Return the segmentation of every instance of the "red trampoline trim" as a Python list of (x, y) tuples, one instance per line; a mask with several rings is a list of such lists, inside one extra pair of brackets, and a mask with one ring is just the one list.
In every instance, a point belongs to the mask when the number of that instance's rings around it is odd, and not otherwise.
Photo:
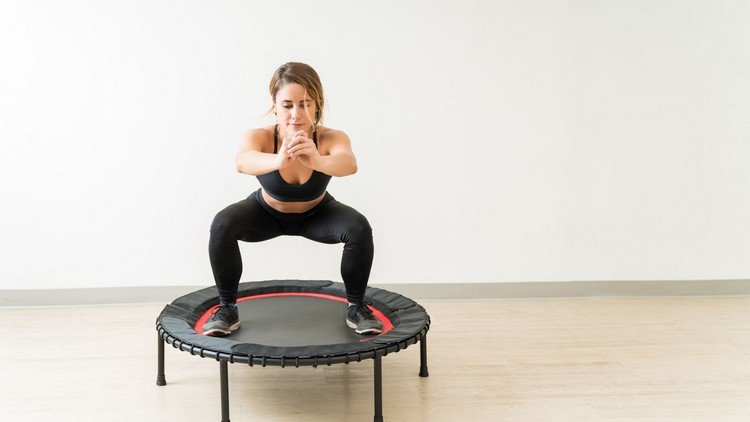
[[(242, 302), (250, 300), (287, 296), (299, 296), (320, 298), (339, 302), (343, 303), (347, 303), (347, 299), (337, 296), (319, 293), (293, 292), (289, 292), (287, 293), (274, 293), (244, 296), (237, 299), (238, 302)], [(393, 325), (389, 318), (380, 311), (368, 304), (368, 308), (372, 311), (374, 316), (383, 324), (383, 334), (389, 332), (393, 327)], [(204, 312), (195, 324), (194, 328), (197, 333), (202, 334), (204, 325), (210, 317), (214, 309), (218, 308), (220, 305), (215, 305)]]

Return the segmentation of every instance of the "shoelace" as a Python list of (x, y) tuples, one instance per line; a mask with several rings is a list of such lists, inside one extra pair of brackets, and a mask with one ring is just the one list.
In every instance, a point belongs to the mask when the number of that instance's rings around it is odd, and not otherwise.
[(230, 306), (220, 306), (212, 310), (212, 315), (211, 319), (217, 318), (221, 318), (227, 315), (227, 314), (230, 310)]
[(356, 314), (364, 319), (370, 320), (374, 320), (376, 319), (372, 313), (367, 306), (367, 305), (371, 305), (371, 302), (363, 302), (363, 303), (356, 305), (356, 311), (355, 309)]

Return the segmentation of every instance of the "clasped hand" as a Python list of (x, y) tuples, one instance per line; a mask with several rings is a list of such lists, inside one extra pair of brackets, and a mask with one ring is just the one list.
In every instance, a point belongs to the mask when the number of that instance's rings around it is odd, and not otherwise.
[(305, 130), (301, 130), (294, 133), (289, 137), (283, 139), (281, 148), (279, 150), (278, 154), (280, 161), (280, 168), (286, 167), (292, 163), (292, 160), (296, 159), (308, 168), (313, 169), (320, 156), (316, 146), (312, 139), (308, 138)]

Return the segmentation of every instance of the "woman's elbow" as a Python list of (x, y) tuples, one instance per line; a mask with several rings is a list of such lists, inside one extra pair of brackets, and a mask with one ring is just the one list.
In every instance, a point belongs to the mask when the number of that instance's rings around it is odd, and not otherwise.
[(237, 162), (236, 167), (237, 172), (243, 174), (249, 175), (253, 175), (251, 168), (245, 163), (239, 162)]
[(355, 159), (354, 159), (347, 161), (345, 166), (343, 166), (342, 171), (343, 169), (344, 176), (352, 175), (356, 173), (358, 169), (357, 167), (357, 163)]
[(357, 173), (358, 169), (357, 159), (353, 156), (350, 162), (350, 174), (354, 174)]

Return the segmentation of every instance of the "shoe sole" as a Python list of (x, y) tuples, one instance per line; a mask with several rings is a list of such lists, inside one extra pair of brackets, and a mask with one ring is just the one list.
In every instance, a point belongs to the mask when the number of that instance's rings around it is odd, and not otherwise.
[(382, 334), (382, 329), (373, 328), (364, 330), (357, 330), (357, 328), (356, 323), (353, 322), (347, 319), (346, 318), (346, 323), (349, 327), (354, 329), (357, 334)]
[(215, 328), (211, 330), (203, 331), (202, 335), (213, 336), (226, 336), (230, 334), (234, 331), (240, 328), (240, 322), (237, 322), (237, 323), (230, 326), (228, 331), (216, 328)]

